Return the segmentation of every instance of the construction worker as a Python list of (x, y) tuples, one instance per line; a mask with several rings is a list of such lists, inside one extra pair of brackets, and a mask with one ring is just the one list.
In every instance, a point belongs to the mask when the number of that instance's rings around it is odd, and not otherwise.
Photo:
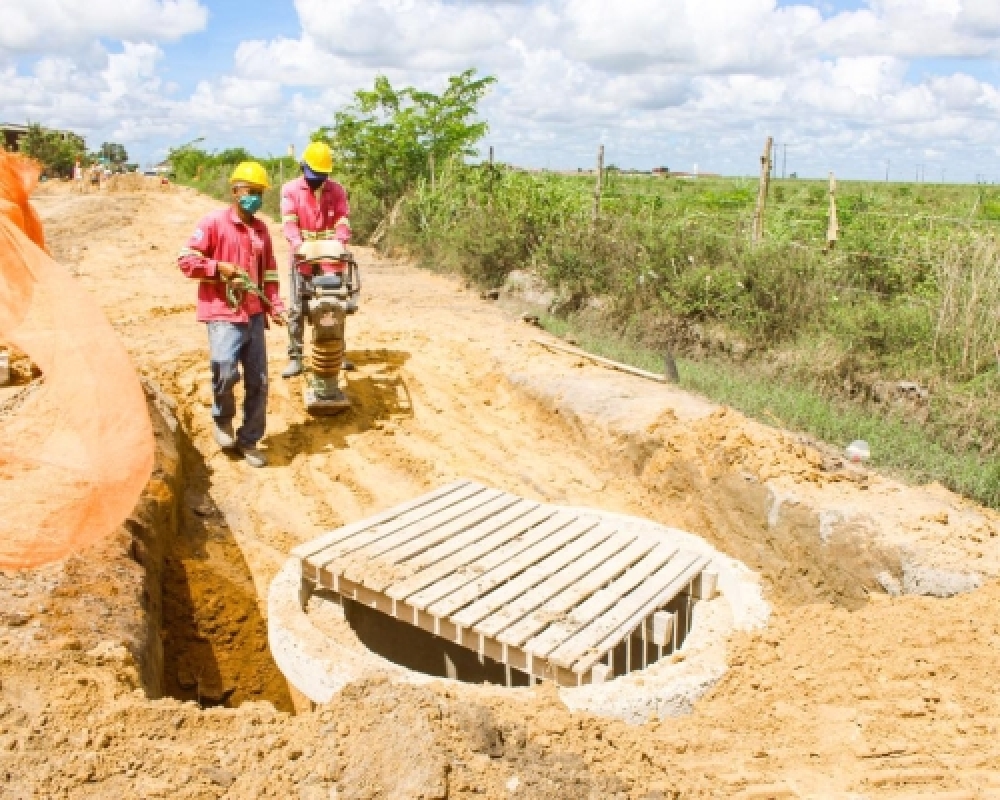
[[(207, 215), (200, 222), (178, 257), (178, 266), (185, 275), (199, 281), (197, 319), (207, 324), (210, 349), (213, 398), (212, 415), (215, 440), (221, 448), (241, 451), (248, 464), (255, 467), (266, 466), (266, 457), (256, 446), (265, 433), (268, 378), (265, 333), (268, 317), (280, 325), (286, 324), (285, 311), (279, 292), (279, 276), (267, 225), (255, 217), (262, 205), (262, 195), (270, 185), (265, 169), (257, 162), (243, 162), (236, 167), (231, 176), (232, 205)], [(234, 387), (240, 380), (240, 364), (245, 382), (242, 426), (234, 433), (233, 422), (236, 413)]]
[[(346, 245), (350, 241), (349, 205), (346, 191), (342, 185), (329, 179), (333, 166), (333, 152), (324, 142), (312, 142), (304, 150), (301, 163), (302, 176), (286, 183), (281, 190), (281, 210), (284, 234), (289, 244), (291, 254), (290, 281), (291, 306), (288, 316), (289, 348), (289, 362), (282, 374), (283, 379), (300, 375), (303, 368), (303, 346), (305, 323), (308, 312), (305, 277), (297, 268), (295, 253), (304, 240), (319, 239), (337, 239)], [(346, 361), (343, 368), (351, 369), (352, 365)]]

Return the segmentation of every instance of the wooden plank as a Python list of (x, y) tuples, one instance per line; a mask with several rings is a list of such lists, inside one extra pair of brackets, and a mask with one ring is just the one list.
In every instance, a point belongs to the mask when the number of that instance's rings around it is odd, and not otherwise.
[(391, 598), (401, 600), (423, 589), (466, 565), (486, 555), (555, 515), (557, 509), (524, 501), (503, 514), (486, 521), (455, 538), (421, 554), (408, 564), (419, 570), (411, 577), (390, 586), (385, 591)]
[(474, 627), (482, 634), (493, 636), (497, 631), (491, 626), (484, 627), (478, 624), (487, 617), (504, 608), (515, 598), (520, 598), (523, 594), (549, 577), (565, 569), (577, 560), (588, 555), (615, 533), (613, 528), (599, 524), (596, 528), (590, 531), (487, 594), (451, 617), (453, 621), (464, 627)]
[[(584, 558), (577, 559), (564, 568), (551, 572), (547, 578), (526, 592), (514, 602), (498, 609), (477, 625), (477, 629), (490, 635), (497, 636), (504, 630), (517, 623), (565, 589), (578, 581), (598, 566), (607, 562), (635, 541), (635, 536), (616, 532), (612, 536), (598, 546)], [(635, 558), (641, 558), (644, 552)]]
[(401, 554), (416, 552), (414, 557), (423, 556), (427, 551), (438, 545), (447, 545), (470, 531), (474, 531), (472, 543), (484, 536), (483, 530), (493, 530), (504, 526), (503, 522), (488, 524), (502, 517), (506, 518), (506, 511), (514, 509), (516, 514), (522, 516), (527, 512), (522, 508), (513, 508), (522, 504), (530, 510), (538, 506), (518, 500), (510, 495), (503, 495), (479, 510), (434, 530), (417, 540), (407, 543), (360, 566), (364, 569), (364, 584), (382, 591), (412, 577), (423, 568), (414, 560), (400, 558)]
[(573, 609), (605, 585), (616, 578), (651, 552), (659, 542), (651, 538), (641, 537), (625, 548), (622, 552), (603, 563), (599, 563), (595, 557), (593, 565), (580, 565), (586, 567), (590, 566), (592, 570), (515, 625), (499, 634), (497, 638), (507, 645), (523, 647), (528, 641), (554, 622), (564, 617)]
[(376, 515), (342, 527), (300, 545), (291, 550), (291, 555), (301, 559), (305, 559), (333, 544), (355, 534), (379, 525), (436, 500), (470, 484), (468, 480), (461, 480), (449, 484), (406, 503), (398, 505)]
[(504, 545), (465, 565), (461, 569), (433, 583), (406, 599), (410, 603), (424, 609), (445, 596), (465, 586), (496, 566), (509, 560), (577, 520), (577, 515), (562, 511), (558, 511), (544, 522), (523, 532)]
[(315, 554), (308, 559), (313, 565), (321, 568), (343, 556), (392, 534), (406, 527), (438, 513), (477, 494), (484, 492), (487, 488), (476, 484), (471, 484), (431, 503), (409, 512), (374, 528), (368, 529), (356, 534), (350, 538), (339, 542)]
[[(679, 595), (690, 582), (709, 561), (700, 557), (681, 574), (668, 584), (660, 589), (659, 594), (649, 605), (656, 607), (662, 607)], [(637, 613), (624, 622), (615, 630), (608, 634), (606, 638), (573, 665), (572, 669), (580, 674), (586, 674), (591, 667), (601, 658), (600, 649), (606, 649), (606, 643), (615, 640), (638, 619), (642, 620), (641, 614)], [(669, 643), (672, 650), (677, 647), (678, 635), (677, 620), (678, 614), (674, 611), (672, 629), (669, 633), (672, 637)], [(646, 626), (648, 621), (640, 621), (640, 626)], [(662, 656), (662, 647), (660, 647), (660, 656)], [(687, 609), (690, 611), (690, 602)]]
[[(478, 512), (493, 501), (504, 496), (503, 492), (491, 489), (477, 494), (470, 498), (391, 534), (380, 538), (326, 565), (327, 569), (336, 570), (353, 580), (361, 581), (364, 575), (370, 572), (373, 562), (377, 560), (388, 566), (392, 565), (392, 561), (381, 556), (384, 552), (409, 544), (416, 539), (436, 532), (445, 527), (456, 523), (460, 525), (465, 520)], [(469, 527), (484, 518), (481, 515), (470, 520)], [(491, 515), (487, 511), (486, 518)]]
[[(469, 529), (445, 540), (433, 547), (406, 560), (406, 565), (414, 570), (414, 574), (434, 566), (453, 556), (460, 556), (469, 548), (478, 548), (479, 544), (492, 535), (505, 532), (510, 529), (510, 539), (519, 534), (515, 530), (517, 526), (524, 525), (524, 530), (547, 519), (555, 514), (557, 509), (526, 500), (519, 500), (515, 505)], [(500, 539), (501, 543), (507, 539)]]
[(578, 538), (599, 524), (596, 519), (575, 519), (568, 525), (550, 534), (532, 546), (509, 558), (495, 558), (493, 554), (477, 563), (486, 568), (481, 574), (469, 576), (470, 580), (464, 585), (449, 592), (427, 608), (428, 612), (438, 616), (449, 616), (459, 609), (471, 603), (478, 597), (507, 581), (569, 543)]
[(591, 626), (550, 656), (552, 662), (579, 672), (586, 671), (599, 660), (602, 654), (638, 626), (655, 610), (665, 605), (684, 589), (708, 563), (709, 559), (694, 553), (682, 551), (650, 579)]
[(458, 534), (470, 529), (491, 518), (495, 517), (520, 502), (519, 497), (501, 492), (496, 497), (477, 509), (450, 523), (430, 531), (424, 535), (382, 552), (379, 557), (390, 563), (398, 564), (412, 559), (435, 546), (451, 539)]
[(558, 342), (535, 337), (534, 342), (548, 349), (564, 352), (575, 356), (584, 358), (606, 367), (619, 371), (661, 383), (667, 383), (667, 376), (651, 372), (589, 353), (578, 348), (567, 346)]
[(612, 607), (621, 599), (671, 559), (678, 549), (667, 543), (661, 543), (642, 559), (604, 589), (598, 590), (580, 605), (572, 610), (563, 622), (554, 624), (526, 644), (524, 648), (534, 656), (548, 658), (550, 654)]

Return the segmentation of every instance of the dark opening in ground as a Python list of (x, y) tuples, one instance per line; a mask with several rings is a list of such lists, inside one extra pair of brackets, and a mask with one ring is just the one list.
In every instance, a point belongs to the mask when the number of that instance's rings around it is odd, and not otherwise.
[[(343, 604), (346, 620), (364, 645), (373, 652), (402, 667), (432, 676), (479, 684), (486, 683), (507, 686), (506, 665), (486, 657), (481, 658), (470, 650), (412, 625), (351, 600), (345, 600)], [(531, 682), (527, 673), (511, 668), (511, 686), (529, 686)]]
[(164, 693), (181, 700), (193, 700), (204, 706), (237, 706), (247, 701), (270, 701), (278, 710), (294, 710), (287, 683), (270, 655), (266, 623), (259, 610), (256, 589), (244, 557), (222, 512), (213, 503), (209, 495), (210, 473), (200, 454), (187, 442), (181, 442), (187, 488), (181, 501), (178, 529), (166, 553), (163, 580)]

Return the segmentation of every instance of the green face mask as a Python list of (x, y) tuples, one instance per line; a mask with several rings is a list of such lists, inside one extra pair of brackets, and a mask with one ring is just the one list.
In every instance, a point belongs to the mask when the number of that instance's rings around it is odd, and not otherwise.
[(261, 195), (251, 194), (247, 194), (239, 198), (239, 204), (242, 210), (248, 214), (253, 215), (257, 213), (261, 209), (263, 202)]

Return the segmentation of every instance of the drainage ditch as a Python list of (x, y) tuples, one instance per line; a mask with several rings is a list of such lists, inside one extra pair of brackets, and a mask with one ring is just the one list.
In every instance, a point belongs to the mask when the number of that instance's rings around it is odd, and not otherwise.
[(163, 579), (163, 619), (161, 635), (164, 647), (164, 693), (180, 700), (193, 700), (204, 706), (237, 706), (248, 701), (268, 701), (281, 711), (294, 710), (287, 683), (272, 659), (268, 647), (266, 623), (259, 610), (255, 587), (245, 559), (222, 513), (213, 504), (208, 494), (209, 472), (199, 452), (182, 434), (180, 443), (185, 477), (185, 488), (178, 517), (178, 528), (166, 552)]

